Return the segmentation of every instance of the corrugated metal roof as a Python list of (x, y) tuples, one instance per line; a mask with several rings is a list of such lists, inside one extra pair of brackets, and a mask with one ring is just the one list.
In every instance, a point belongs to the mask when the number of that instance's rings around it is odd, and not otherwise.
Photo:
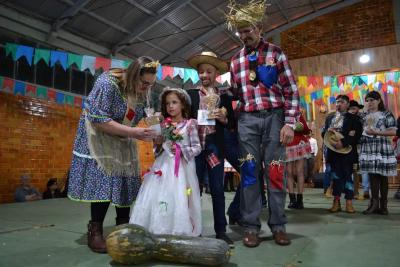
[[(175, 0), (92, 0), (85, 1), (79, 0), (15, 0), (13, 1), (1, 1), (0, 7), (10, 8), (30, 17), (41, 21), (46, 25), (47, 33), (63, 31), (69, 32), (83, 38), (92, 44), (87, 48), (104, 56), (114, 53), (130, 56), (150, 55), (180, 65), (184, 64), (185, 58), (206, 49), (213, 50), (227, 59), (235, 52), (233, 48), (241, 46), (240, 40), (223, 27), (219, 27), (225, 20), (223, 11), (226, 11), (227, 0), (205, 0), (201, 1)], [(308, 14), (318, 14), (320, 8), (359, 2), (356, 0), (269, 0), (270, 5), (266, 11), (268, 18), (263, 25), (266, 32), (279, 29)], [(72, 38), (63, 37), (72, 44), (68, 49), (74, 52), (74, 45), (81, 46), (79, 37), (75, 40), (67, 40)], [(30, 33), (13, 29), (14, 32), (23, 36)], [(50, 47), (55, 44), (44, 37), (40, 43), (49, 42)], [(37, 25), (28, 25), (33, 28), (37, 29)], [(21, 18), (15, 15), (14, 21)], [(54, 38), (61, 38), (56, 33)], [(32, 35), (33, 40), (38, 35)], [(170, 9), (177, 6), (181, 8)], [(4, 31), (9, 30), (2, 27)]]

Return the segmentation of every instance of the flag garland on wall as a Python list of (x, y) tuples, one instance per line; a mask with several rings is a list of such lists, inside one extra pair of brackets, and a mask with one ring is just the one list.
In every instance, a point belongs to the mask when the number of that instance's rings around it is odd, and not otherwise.
[[(101, 69), (105, 72), (111, 68), (127, 68), (132, 61), (126, 60), (114, 59), (84, 55), (80, 55), (61, 51), (42, 49), (25, 46), (12, 43), (6, 43), (5, 48), (6, 56), (11, 55), (12, 59), (15, 61), (23, 57), (25, 57), (29, 65), (36, 64), (41, 60), (49, 66), (52, 67), (57, 63), (61, 65), (64, 70), (75, 64), (80, 71), (84, 71), (87, 69), (94, 75), (96, 70)], [(199, 78), (196, 70), (188, 68), (183, 68), (168, 66), (160, 66), (158, 70), (157, 77), (158, 80), (163, 80), (170, 76), (171, 80), (178, 76), (185, 83), (190, 80), (194, 85), (198, 82)], [(230, 82), (230, 76), (222, 75), (216, 80), (222, 84)]]
[(12, 78), (0, 76), (0, 92), (10, 93), (15, 95), (19, 95), (33, 97), (54, 102), (58, 104), (66, 104), (72, 106), (83, 108), (85, 104), (86, 97), (74, 94), (60, 90), (26, 82), (12, 79)]
[[(307, 113), (308, 120), (315, 119), (315, 110), (317, 106), (325, 105), (329, 112), (333, 110), (331, 105), (335, 103), (335, 97), (339, 94), (347, 95), (351, 99), (355, 100), (364, 105), (364, 98), (367, 93), (372, 90), (375, 90), (380, 92), (385, 105), (387, 108), (390, 103), (393, 108), (392, 112), (398, 117), (398, 103), (400, 83), (400, 71), (389, 71), (370, 74), (360, 75), (334, 76), (297, 76), (297, 86), (302, 94), (300, 97), (300, 105)], [(393, 94), (393, 97), (388, 96)]]

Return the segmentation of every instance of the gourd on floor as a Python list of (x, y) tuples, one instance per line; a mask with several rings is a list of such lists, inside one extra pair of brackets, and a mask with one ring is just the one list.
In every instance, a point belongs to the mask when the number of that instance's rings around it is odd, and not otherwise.
[(158, 260), (177, 263), (187, 263), (208, 266), (218, 266), (226, 264), (229, 260), (230, 256), (230, 250), (228, 244), (221, 240), (211, 238), (197, 237), (190, 237), (166, 235), (153, 235), (140, 226), (132, 224), (125, 224), (117, 227), (108, 236), (106, 240), (107, 248), (107, 252), (115, 262), (122, 264), (138, 264), (152, 260)]

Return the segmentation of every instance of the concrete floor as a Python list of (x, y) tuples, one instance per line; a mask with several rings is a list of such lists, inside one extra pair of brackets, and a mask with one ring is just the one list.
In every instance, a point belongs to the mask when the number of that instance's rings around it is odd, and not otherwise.
[[(392, 198), (394, 192), (390, 192), (389, 208), (390, 216), (376, 215), (366, 216), (360, 213), (367, 207), (368, 201), (354, 201), (357, 213), (352, 215), (344, 213), (330, 214), (325, 210), (331, 206), (331, 199), (324, 198), (320, 189), (307, 189), (305, 196), (305, 210), (287, 210), (288, 221), (287, 230), (292, 240), (292, 245), (285, 247), (277, 246), (273, 241), (270, 233), (266, 225), (266, 209), (263, 213), (263, 229), (262, 236), (264, 240), (259, 247), (250, 249), (243, 246), (241, 240), (241, 229), (237, 225), (228, 229), (229, 236), (235, 241), (235, 247), (229, 266), (261, 266), (309, 267), (350, 266), (400, 266), (400, 202)], [(24, 203), (4, 204), (0, 205), (0, 267), (8, 266), (12, 267), (23, 266), (41, 267), (48, 266), (54, 267), (75, 266), (119, 266), (106, 254), (99, 254), (93, 253), (86, 247), (86, 225), (89, 213), (89, 204), (70, 201), (66, 199), (55, 199)], [(206, 195), (203, 199), (203, 236), (213, 236), (213, 225), (210, 195)], [(114, 223), (115, 210), (111, 207), (105, 221), (106, 233), (111, 231)], [(186, 266), (155, 262), (151, 262), (143, 266)], [(227, 203), (233, 198), (233, 193), (226, 193)]]

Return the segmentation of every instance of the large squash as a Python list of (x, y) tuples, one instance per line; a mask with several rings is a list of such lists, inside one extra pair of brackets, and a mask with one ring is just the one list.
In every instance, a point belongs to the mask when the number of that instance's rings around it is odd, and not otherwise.
[(228, 244), (221, 240), (211, 238), (195, 237), (189, 237), (166, 235), (153, 235), (146, 231), (143, 227), (132, 224), (127, 224), (116, 227), (114, 231), (109, 234), (106, 240), (108, 254), (110, 255), (115, 262), (123, 264), (139, 264), (150, 259), (154, 259), (177, 263), (186, 263), (203, 265), (208, 266), (217, 266), (225, 264), (229, 261), (230, 255), (230, 250)]

